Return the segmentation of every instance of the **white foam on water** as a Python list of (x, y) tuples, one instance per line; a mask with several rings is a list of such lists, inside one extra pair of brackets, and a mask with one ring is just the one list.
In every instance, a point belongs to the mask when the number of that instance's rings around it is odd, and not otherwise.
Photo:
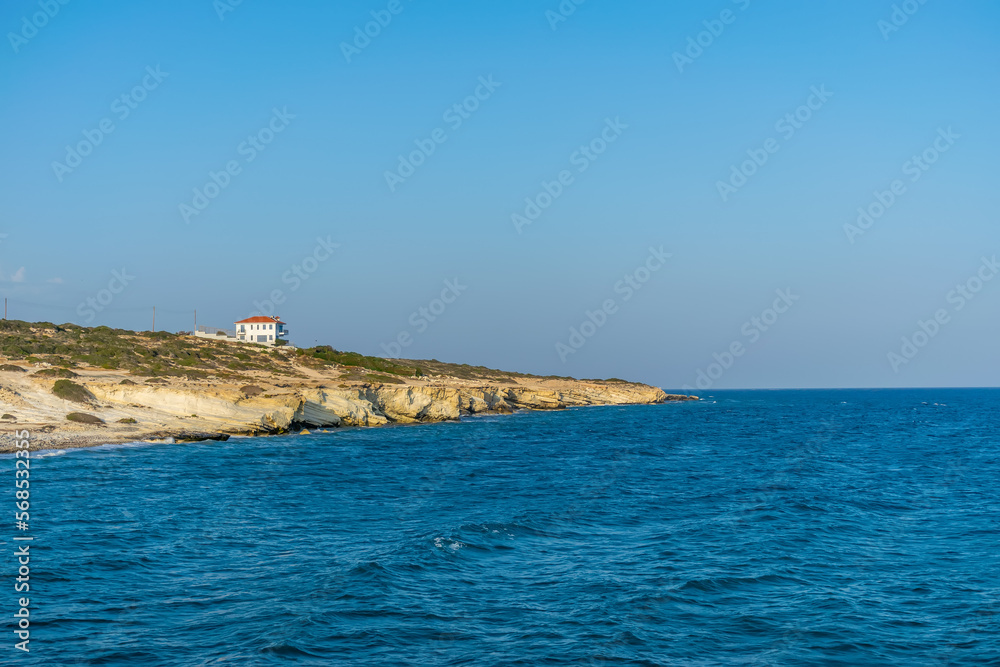
[(434, 539), (434, 546), (442, 550), (446, 548), (451, 550), (456, 551), (466, 546), (464, 543), (447, 538), (438, 537)]
[(41, 458), (57, 456), (63, 455), (67, 453), (67, 450), (44, 450), (40, 453), (36, 453), (32, 458)]
[[(68, 453), (73, 450), (32, 450), (30, 457), (32, 459), (36, 459), (63, 455)], [(0, 460), (12, 459), (17, 458), (14, 452), (0, 454)]]

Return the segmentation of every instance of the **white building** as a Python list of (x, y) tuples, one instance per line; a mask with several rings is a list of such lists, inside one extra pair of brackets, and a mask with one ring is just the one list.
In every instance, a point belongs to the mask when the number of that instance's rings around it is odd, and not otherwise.
[(285, 323), (275, 316), (256, 316), (235, 322), (235, 331), (236, 339), (240, 342), (252, 342), (272, 346), (289, 334)]

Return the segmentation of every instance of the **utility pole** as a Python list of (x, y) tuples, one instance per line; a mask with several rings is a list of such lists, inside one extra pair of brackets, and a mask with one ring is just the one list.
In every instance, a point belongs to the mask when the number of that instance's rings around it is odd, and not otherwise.
[(197, 331), (197, 311), (195, 308), (194, 313), (194, 329), (191, 334), (195, 334)]
[(4, 303), (4, 320), (8, 319), (7, 318), (7, 299), (5, 296)]
[(154, 305), (153, 307), (153, 317), (152, 328), (152, 332), (155, 332), (155, 311), (156, 307)]

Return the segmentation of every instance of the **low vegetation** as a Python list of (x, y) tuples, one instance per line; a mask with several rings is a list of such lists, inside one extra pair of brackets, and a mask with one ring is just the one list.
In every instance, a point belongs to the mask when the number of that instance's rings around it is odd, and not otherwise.
[(94, 396), (85, 388), (67, 379), (61, 379), (56, 381), (51, 392), (56, 396), (65, 400), (82, 403), (88, 403), (94, 400)]
[(46, 369), (40, 370), (31, 375), (42, 377), (47, 377), (70, 378), (79, 377), (79, 374), (64, 368), (50, 368)]
[[(73, 324), (32, 323), (15, 320), (1, 320), (0, 325), (0, 355), (5, 359), (52, 366), (33, 374), (42, 377), (59, 377), (61, 382), (80, 375), (76, 371), (89, 367), (123, 371), (146, 379), (146, 383), (161, 383), (167, 377), (193, 381), (218, 380), (235, 383), (252, 382), (254, 371), (297, 378), (304, 377), (303, 368), (318, 370), (329, 368), (337, 369), (346, 381), (396, 383), (405, 382), (404, 378), (443, 376), (484, 382), (515, 383), (518, 378), (545, 379), (571, 379), (564, 376), (538, 376), (462, 364), (451, 364), (434, 359), (417, 361), (375, 357), (337, 350), (328, 345), (295, 349), (238, 344), (166, 332), (138, 332), (101, 326), (89, 328)], [(0, 370), (23, 371), (18, 365), (6, 363)], [(131, 380), (123, 380), (121, 384), (132, 384)], [(614, 379), (599, 382), (621, 382)]]
[(304, 349), (299, 349), (295, 352), (301, 361), (315, 365), (337, 365), (367, 369), (383, 373), (408, 377), (413, 377), (423, 374), (419, 368), (378, 357), (367, 356), (356, 353), (338, 351), (327, 345)]
[(12, 364), (0, 364), (0, 371), (15, 372), (26, 372), (26, 369), (20, 366)]
[(371, 373), (359, 378), (365, 381), (373, 383), (392, 384), (405, 384), (405, 381), (401, 378), (397, 376), (393, 376)]
[(105, 424), (105, 422), (97, 416), (85, 413), (75, 412), (67, 414), (66, 419), (69, 421), (86, 424), (97, 425)]
[[(244, 371), (262, 371), (278, 374), (293, 374), (289, 364), (280, 362), (290, 357), (291, 351), (279, 353), (268, 348), (253, 346), (242, 346), (165, 332), (137, 332), (103, 326), (88, 328), (72, 324), (32, 323), (15, 320), (1, 320), (0, 325), (0, 355), (10, 360), (22, 360), (32, 363), (47, 363), (67, 370), (86, 366), (127, 371), (137, 376), (154, 377), (175, 377), (194, 380), (206, 379), (212, 376), (231, 378)], [(44, 376), (71, 377), (67, 375), (57, 375), (59, 368), (39, 372)]]
[(565, 376), (542, 376), (492, 369), (482, 366), (474, 366), (466, 364), (456, 364), (444, 362), (435, 359), (410, 362), (418, 366), (424, 374), (443, 375), (471, 380), (502, 382), (506, 380), (513, 381), (517, 378), (548, 379), (573, 379)]
[(118, 418), (117, 423), (124, 424), (134, 424), (138, 422), (133, 418), (131, 417), (125, 417), (120, 419), (119, 420)]

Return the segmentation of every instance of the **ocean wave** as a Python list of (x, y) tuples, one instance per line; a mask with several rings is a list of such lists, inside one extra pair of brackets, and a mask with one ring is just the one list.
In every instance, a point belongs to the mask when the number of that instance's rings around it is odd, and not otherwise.
[[(523, 414), (502, 428), (477, 419), (455, 427), (354, 432), (349, 447), (282, 448), (279, 440), (162, 447), (136, 443), (62, 453), (32, 468), (32, 570), (42, 584), (36, 592), (45, 661), (24, 664), (124, 663), (140, 656), (150, 664), (818, 664), (991, 664), (999, 653), (995, 520), (989, 509), (998, 505), (1000, 392), (864, 393), (844, 404), (844, 392), (720, 392), (720, 403), (691, 410), (636, 408)], [(916, 396), (952, 406), (920, 406), (936, 423), (922, 425), (912, 414)]]

